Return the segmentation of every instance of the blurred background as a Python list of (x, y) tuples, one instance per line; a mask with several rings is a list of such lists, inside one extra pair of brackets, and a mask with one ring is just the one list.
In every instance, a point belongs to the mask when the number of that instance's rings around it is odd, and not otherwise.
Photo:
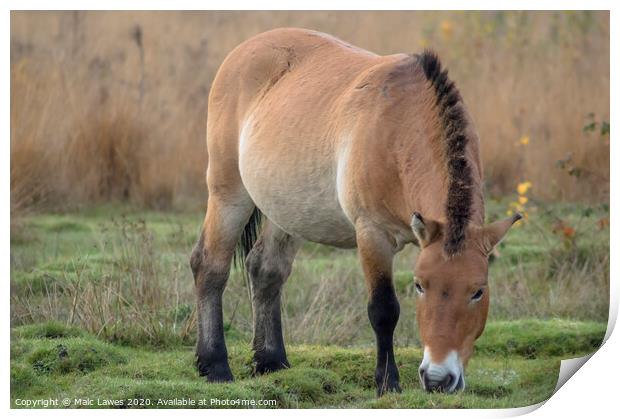
[(44, 210), (68, 210), (113, 201), (127, 201), (138, 206), (159, 209), (204, 208), (207, 196), (204, 175), (207, 163), (205, 140), (208, 92), (214, 76), (225, 56), (239, 43), (257, 33), (277, 27), (298, 26), (327, 32), (378, 54), (413, 53), (428, 47), (436, 49), (469, 106), (481, 137), (488, 197), (514, 194), (519, 183), (530, 182), (530, 198), (550, 201), (601, 203), (609, 200), (609, 13), (605, 12), (280, 12), (65, 12), (11, 12), (11, 207), (13, 215)]

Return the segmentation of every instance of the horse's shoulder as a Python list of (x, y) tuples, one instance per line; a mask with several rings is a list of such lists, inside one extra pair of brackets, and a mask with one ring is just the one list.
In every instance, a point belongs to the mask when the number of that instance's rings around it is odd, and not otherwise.
[(397, 54), (393, 55), (378, 57), (375, 63), (362, 71), (354, 81), (350, 87), (347, 99), (348, 103), (363, 107), (363, 109), (372, 109), (375, 113), (380, 109), (392, 108), (403, 104), (402, 100), (416, 100), (428, 87), (423, 73), (420, 69), (416, 57), (405, 54)]

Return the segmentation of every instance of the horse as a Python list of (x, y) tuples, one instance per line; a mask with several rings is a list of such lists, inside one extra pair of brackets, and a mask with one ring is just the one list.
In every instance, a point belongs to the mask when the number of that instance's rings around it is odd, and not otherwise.
[(378, 397), (389, 391), (401, 392), (392, 336), (401, 311), (392, 280), (393, 257), (409, 242), (421, 248), (414, 264), (417, 323), (424, 350), (418, 376), (426, 391), (454, 392), (465, 388), (464, 369), (485, 326), (489, 305), (488, 256), (520, 215), (484, 225), (483, 173), (479, 150), (479, 137), (461, 96), (434, 52), (380, 56), (323, 33), (299, 28), (279, 28), (254, 36), (236, 47), (224, 60), (213, 81), (208, 100), (207, 137), (208, 166), (206, 176), (208, 195), (206, 217), (190, 259), (197, 299), (197, 326), (196, 363), (199, 374), (211, 382), (233, 381), (224, 340), (222, 297), (235, 254), (245, 260), (252, 305), (254, 375), (290, 368), (283, 339), (281, 320), (281, 289), (290, 273), (295, 256), (304, 240), (342, 248), (357, 248), (368, 292), (367, 312), (376, 340), (375, 379)]

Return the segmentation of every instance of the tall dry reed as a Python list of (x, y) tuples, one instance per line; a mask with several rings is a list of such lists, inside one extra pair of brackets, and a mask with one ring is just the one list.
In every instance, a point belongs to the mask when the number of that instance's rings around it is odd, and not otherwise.
[[(609, 194), (609, 137), (582, 130), (592, 117), (599, 124), (609, 120), (609, 12), (12, 12), (11, 17), (11, 206), (14, 214), (35, 208), (68, 208), (122, 199), (154, 208), (205, 205), (204, 173), (207, 162), (204, 140), (209, 87), (217, 69), (227, 53), (249, 36), (275, 27), (296, 26), (326, 31), (377, 53), (415, 52), (429, 46), (436, 49), (451, 72), (471, 111), (480, 134), (488, 191), (496, 196), (513, 190), (518, 181), (531, 180), (535, 197), (551, 200), (607, 201)], [(561, 161), (568, 161), (572, 170), (566, 170)]]

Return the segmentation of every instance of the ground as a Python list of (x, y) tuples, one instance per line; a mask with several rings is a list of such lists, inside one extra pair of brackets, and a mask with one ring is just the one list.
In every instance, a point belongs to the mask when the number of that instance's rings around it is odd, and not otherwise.
[(75, 399), (91, 399), (95, 408), (109, 400), (123, 400), (125, 404), (138, 403), (135, 407), (168, 407), (178, 399), (193, 399), (197, 406), (205, 398), (207, 407), (214, 407), (212, 399), (276, 400), (276, 407), (295, 408), (302, 407), (366, 407), (429, 408), (438, 407), (463, 408), (520, 407), (547, 400), (556, 386), (560, 360), (585, 355), (598, 347), (605, 332), (605, 325), (598, 323), (559, 321), (531, 321), (493, 322), (477, 345), (477, 353), (467, 369), (467, 389), (457, 395), (427, 394), (420, 387), (416, 372), (423, 354), (419, 348), (399, 348), (396, 354), (401, 373), (403, 394), (391, 394), (379, 399), (375, 397), (373, 373), (374, 351), (370, 348), (346, 348), (315, 345), (295, 345), (288, 348), (292, 369), (253, 378), (249, 341), (229, 335), (230, 362), (237, 381), (229, 384), (210, 384), (199, 378), (193, 364), (193, 347), (181, 346), (157, 350), (150, 348), (134, 348), (105, 342), (79, 329), (51, 323), (15, 328), (12, 337), (11, 399), (14, 407), (17, 399), (69, 398), (75, 408)]
[[(206, 400), (206, 407), (227, 407), (211, 405), (212, 399), (275, 400), (276, 407), (475, 407), (482, 408), (527, 406), (547, 399), (555, 389), (561, 360), (585, 355), (597, 349), (606, 331), (609, 284), (609, 250), (608, 207), (560, 204), (549, 206), (540, 203), (529, 206), (529, 220), (510, 232), (491, 265), (490, 284), (492, 298), (489, 322), (466, 372), (467, 390), (456, 395), (426, 394), (420, 387), (417, 370), (422, 354), (415, 326), (415, 304), (411, 268), (417, 251), (407, 248), (395, 263), (395, 282), (403, 313), (396, 332), (396, 356), (400, 369), (403, 392), (376, 399), (373, 385), (374, 342), (365, 311), (365, 290), (354, 251), (341, 251), (310, 244), (302, 249), (284, 293), (283, 319), (291, 369), (253, 378), (250, 352), (251, 318), (244, 278), (238, 268), (233, 271), (225, 296), (225, 320), (231, 367), (237, 381), (229, 384), (209, 384), (197, 375), (194, 365), (195, 314), (188, 256), (201, 224), (202, 213), (149, 212), (127, 207), (109, 206), (62, 214), (36, 214), (13, 220), (11, 243), (11, 406), (20, 407), (18, 399), (70, 398), (72, 407), (101, 407), (106, 400), (123, 400), (124, 407), (178, 407), (178, 399)], [(504, 216), (509, 203), (505, 201), (489, 202), (489, 219)]]

